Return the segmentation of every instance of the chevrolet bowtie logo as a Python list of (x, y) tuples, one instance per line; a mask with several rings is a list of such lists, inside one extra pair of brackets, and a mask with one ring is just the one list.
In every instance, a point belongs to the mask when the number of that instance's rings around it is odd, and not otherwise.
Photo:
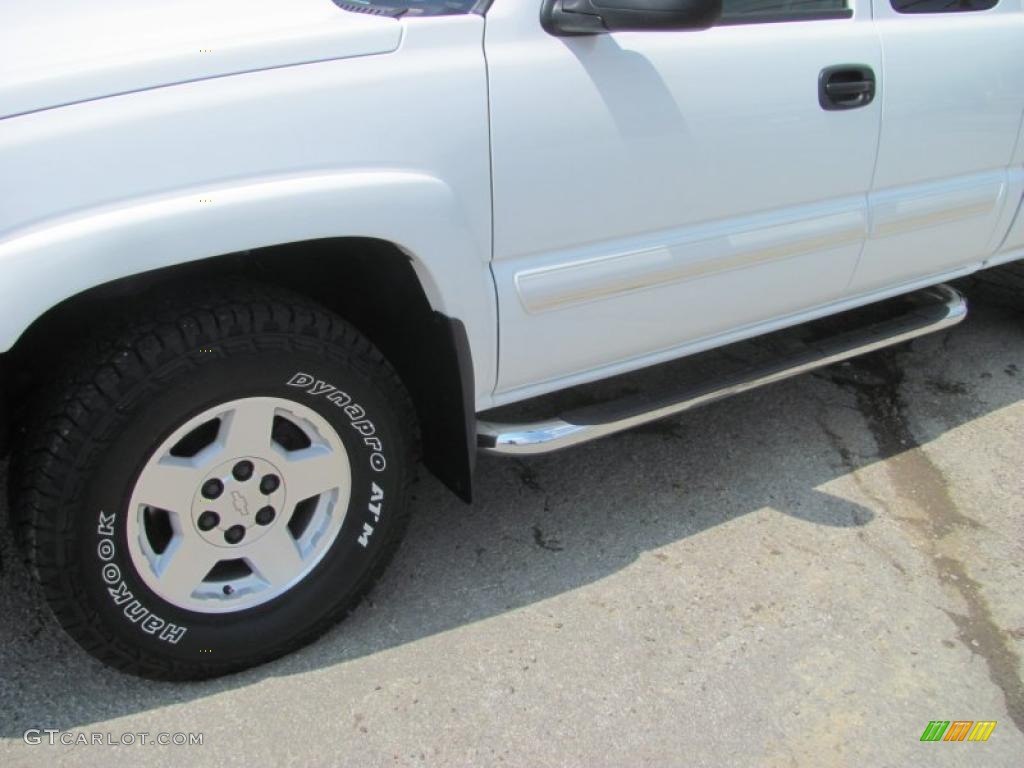
[(249, 512), (246, 499), (240, 492), (236, 491), (231, 492), (232, 503), (233, 507), (240, 515), (247, 516)]

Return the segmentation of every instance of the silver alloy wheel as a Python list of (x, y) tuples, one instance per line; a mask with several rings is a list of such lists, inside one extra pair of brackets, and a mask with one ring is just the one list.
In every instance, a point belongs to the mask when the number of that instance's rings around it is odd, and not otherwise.
[(351, 471), (346, 450), (335, 429), (316, 411), (293, 401), (272, 397), (252, 397), (233, 400), (204, 411), (173, 432), (148, 459), (135, 484), (128, 507), (127, 526), (128, 549), (136, 570), (150, 589), (167, 602), (187, 610), (208, 613), (226, 613), (251, 608), (283, 594), (310, 573), (336, 539), (344, 522), (351, 492)]

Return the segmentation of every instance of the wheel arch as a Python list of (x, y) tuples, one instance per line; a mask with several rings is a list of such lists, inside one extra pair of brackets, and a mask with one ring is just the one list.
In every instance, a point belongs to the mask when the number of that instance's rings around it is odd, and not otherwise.
[[(428, 270), (396, 242), (373, 237), (332, 237), (289, 242), (225, 254), (126, 275), (74, 293), (37, 316), (0, 359), (0, 387), (4, 387), (13, 429), (17, 429), (19, 406), (50, 373), (51, 361), (67, 353), (69, 346), (111, 314), (118, 301), (144, 292), (177, 289), (182, 285), (213, 278), (235, 277), (277, 284), (314, 299), (352, 323), (378, 347), (396, 369), (410, 393), (419, 421), (424, 465), (448, 487), (467, 503), (472, 497), (472, 478), (476, 455), (474, 356), (466, 322), (437, 308), (439, 287)], [(0, 402), (0, 430), (4, 427), (3, 406)]]

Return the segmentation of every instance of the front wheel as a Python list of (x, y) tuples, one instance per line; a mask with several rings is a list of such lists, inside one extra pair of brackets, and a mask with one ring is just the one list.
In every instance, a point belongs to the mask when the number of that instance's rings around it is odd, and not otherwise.
[(413, 466), (414, 424), (408, 397), (393, 370), (375, 348), (348, 324), (306, 300), (263, 288), (251, 287), (164, 303), (164, 307), (122, 323), (128, 330), (99, 340), (98, 351), (77, 365), (66, 388), (41, 409), (43, 418), (12, 465), (12, 478), (17, 483), (16, 520), (30, 563), (58, 620), (71, 636), (102, 662), (150, 678), (185, 679), (215, 676), (264, 662), (309, 642), (351, 610), (386, 564), (406, 526), (406, 491)]

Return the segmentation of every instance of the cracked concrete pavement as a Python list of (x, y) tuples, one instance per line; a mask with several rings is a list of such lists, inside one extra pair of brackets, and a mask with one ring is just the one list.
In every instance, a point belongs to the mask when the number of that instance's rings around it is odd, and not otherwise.
[[(1018, 766), (1024, 753), (1024, 515), (1024, 312), (973, 299), (971, 317), (953, 330), (563, 453), (525, 460), (481, 459), (476, 505), (466, 508), (425, 475), (416, 487), (413, 525), (397, 559), (366, 605), (317, 643), (286, 659), (230, 678), (188, 685), (147, 683), (104, 669), (63, 636), (43, 609), (5, 531), (0, 545), (0, 761), (5, 765), (160, 765), (171, 758), (199, 765), (313, 765), (712, 766)], [(80, 733), (203, 732), (203, 746), (27, 746), (21, 738), (27, 728), (56, 728)], [(999, 721), (987, 743), (920, 743), (925, 726), (933, 719)]]

